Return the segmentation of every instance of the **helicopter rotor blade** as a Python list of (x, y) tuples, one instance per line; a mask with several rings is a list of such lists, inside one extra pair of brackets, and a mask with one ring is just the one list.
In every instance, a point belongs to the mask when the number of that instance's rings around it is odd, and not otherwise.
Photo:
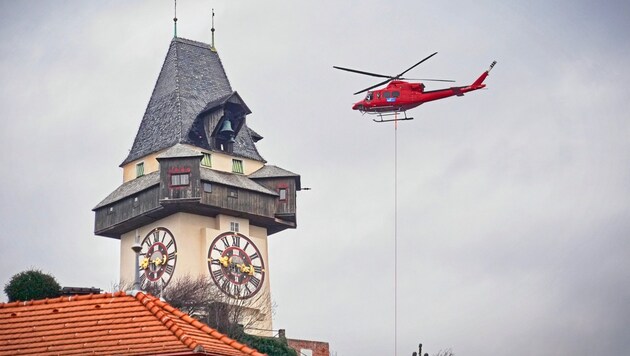
[(406, 73), (420, 64), (429, 59), (438, 53), (439, 52), (435, 52), (412, 66), (406, 70), (395, 77), (395, 78), (399, 78)]
[(413, 78), (398, 78), (399, 80), (403, 80), (422, 81), (426, 81), (443, 82), (456, 82), (455, 80), (437, 79), (431, 79)]
[[(402, 79), (407, 79), (402, 77), (403, 75), (417, 66), (426, 61), (438, 53), (439, 52), (435, 52), (415, 64), (399, 74), (395, 76), (390, 76), (374, 73), (357, 70), (343, 67), (333, 66), (333, 68), (346, 71), (370, 76), (383, 78), (387, 78), (387, 79), (379, 83), (357, 92), (353, 94), (356, 95), (367, 91), (382, 85), (388, 83), (393, 80)], [(454, 82), (453, 80), (431, 79), (419, 79), (417, 80), (429, 81), (450, 82)], [(416, 80), (415, 78), (410, 80)]]
[(394, 78), (391, 76), (385, 75), (368, 72), (341, 67), (335, 66), (332, 67), (336, 69), (337, 69), (351, 72), (361, 74), (375, 77), (386, 78)]
[(355, 93), (353, 94), (356, 95), (362, 93), (377, 87), (387, 83), (391, 81), (393, 79), (389, 78), (391, 79), (388, 79), (375, 85), (374, 85), (362, 90)]

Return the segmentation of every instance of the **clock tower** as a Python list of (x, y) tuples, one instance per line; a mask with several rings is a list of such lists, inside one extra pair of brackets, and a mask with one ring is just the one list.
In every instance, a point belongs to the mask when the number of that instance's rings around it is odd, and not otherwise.
[[(256, 143), (263, 138), (250, 127), (247, 118), (251, 111), (237, 92), (232, 89), (216, 50), (210, 45), (175, 37), (172, 41), (129, 154), (120, 165), (123, 171), (123, 183), (95, 207), (95, 234), (121, 240), (120, 279), (130, 283), (139, 272), (141, 285), (154, 284), (162, 288), (180, 277), (206, 276), (227, 297), (236, 301), (270, 295), (268, 249), (268, 236), (296, 226), (296, 192), (300, 190), (300, 175), (267, 163), (257, 150)], [(259, 329), (271, 330), (271, 314), (260, 315)], [(131, 246), (140, 243), (139, 271), (134, 268), (135, 253)]]

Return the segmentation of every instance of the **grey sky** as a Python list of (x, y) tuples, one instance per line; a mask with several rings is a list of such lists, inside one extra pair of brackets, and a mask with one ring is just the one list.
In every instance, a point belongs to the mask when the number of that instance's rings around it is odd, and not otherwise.
[[(439, 54), (412, 71), (413, 76), (453, 78), (461, 85), (472, 82), (494, 59), (499, 62), (487, 80), (488, 90), (427, 104), (409, 112), (415, 119), (398, 125), (398, 355), (410, 355), (420, 341), (430, 353), (450, 347), (459, 355), (508, 354), (512, 355), (625, 354), (630, 347), (630, 242), (630, 123), (629, 119), (630, 7), (627, 2), (537, 1), (515, 4), (500, 1), (400, 2), (179, 1), (178, 36), (209, 43), (210, 7), (216, 11), (216, 45), (231, 83), (252, 110), (247, 123), (264, 137), (257, 148), (269, 162), (301, 174), (303, 186), (313, 187), (298, 196), (298, 229), (270, 237), (270, 272), (273, 297), (278, 306), (273, 327), (287, 329), (287, 337), (326, 340), (338, 355), (392, 355), (394, 330), (394, 126), (375, 123), (350, 109), (356, 91), (375, 83), (371, 78), (333, 70), (332, 65), (396, 74), (436, 50)], [(93, 235), (93, 207), (122, 182), (120, 164), (129, 150), (172, 37), (172, 1), (124, 1), (84, 2), (0, 1), (2, 46), (0, 50), (1, 242), (0, 279), (3, 285), (13, 274), (33, 266), (55, 275), (62, 285), (111, 288), (119, 273), (118, 241)], [(428, 89), (440, 88), (439, 83), (428, 83)]]

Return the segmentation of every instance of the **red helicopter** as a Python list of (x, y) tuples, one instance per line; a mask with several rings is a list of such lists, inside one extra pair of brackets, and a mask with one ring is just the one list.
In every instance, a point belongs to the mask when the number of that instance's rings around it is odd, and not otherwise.
[[(464, 93), (484, 88), (486, 86), (483, 82), (497, 61), (492, 62), (488, 70), (482, 73), (479, 78), (470, 85), (426, 91), (423, 83), (411, 83), (403, 80), (415, 80), (449, 82), (454, 82), (453, 80), (431, 79), (411, 79), (401, 77), (406, 73), (420, 64), (437, 54), (437, 52), (435, 52), (396, 76), (392, 76), (373, 73), (335, 66), (333, 68), (365, 75), (388, 79), (355, 93), (355, 95), (368, 91), (365, 99), (354, 104), (352, 109), (365, 113), (378, 115), (379, 119), (373, 119), (377, 122), (383, 122), (399, 120), (409, 120), (414, 119), (406, 116), (406, 111), (416, 107), (426, 102), (437, 100), (452, 96), (463, 96)], [(382, 89), (371, 91), (369, 90), (388, 83), (388, 85)], [(390, 116), (395, 115), (396, 119), (384, 119), (384, 116)], [(405, 118), (398, 118), (398, 113), (403, 113)]]

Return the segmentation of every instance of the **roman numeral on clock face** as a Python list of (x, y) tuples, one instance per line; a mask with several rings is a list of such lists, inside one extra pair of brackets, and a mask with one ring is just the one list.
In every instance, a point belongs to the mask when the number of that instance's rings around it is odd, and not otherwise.
[(224, 278), (225, 278), (221, 270), (220, 269), (212, 272), (212, 274), (217, 281), (219, 281)]
[(156, 227), (148, 232), (141, 244), (142, 248), (140, 253), (145, 268), (139, 267), (142, 273), (143, 283), (156, 283), (160, 284), (164, 287), (169, 283), (175, 271), (177, 259), (177, 246), (174, 235), (167, 229), (163, 227)]
[(227, 236), (225, 236), (221, 238), (221, 240), (224, 246), (224, 248), (226, 248), (230, 246), (230, 244), (229, 244)]
[(254, 276), (252, 276), (249, 280), (248, 284), (249, 283), (250, 283), (257, 289), (260, 283), (260, 279)]
[(215, 285), (224, 293), (233, 298), (238, 299), (245, 299), (250, 298), (255, 295), (260, 291), (264, 284), (265, 272), (264, 259), (253, 240), (242, 234), (234, 231), (229, 231), (216, 236), (208, 248), (207, 262), (209, 272)]
[(174, 271), (174, 266), (170, 265), (167, 264), (165, 268), (165, 273), (169, 275), (171, 275)]

